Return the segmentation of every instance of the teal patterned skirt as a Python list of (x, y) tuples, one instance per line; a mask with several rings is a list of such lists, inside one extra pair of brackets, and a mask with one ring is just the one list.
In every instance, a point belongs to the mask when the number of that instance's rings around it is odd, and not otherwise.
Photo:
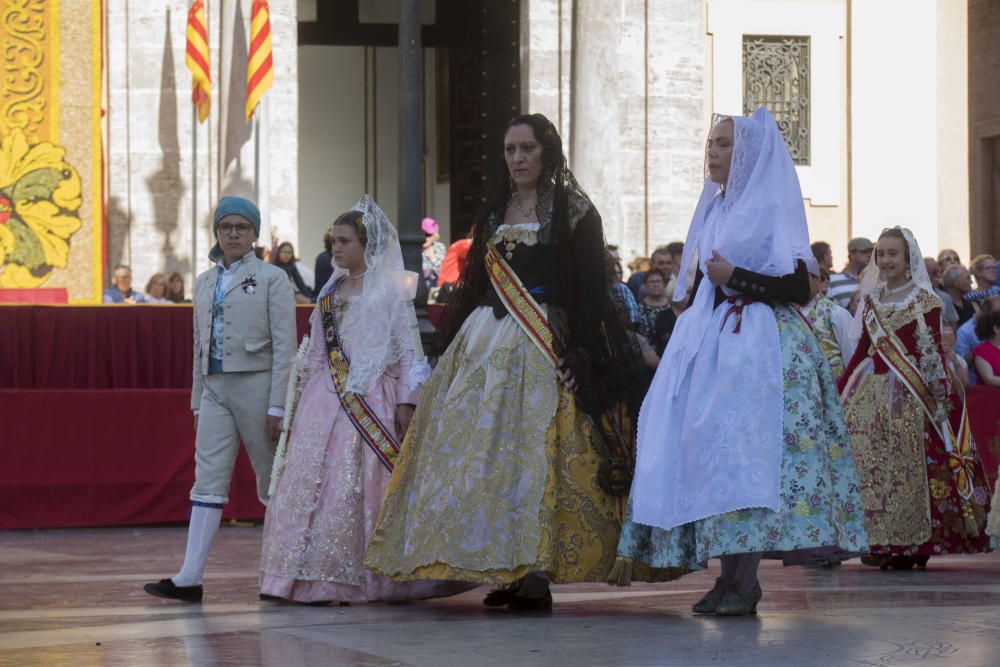
[(827, 360), (804, 318), (790, 307), (779, 306), (774, 309), (783, 353), (784, 409), (780, 512), (764, 508), (734, 511), (665, 530), (632, 522), (630, 506), (620, 537), (617, 555), (631, 565), (635, 579), (662, 581), (705, 568), (708, 559), (733, 554), (764, 552), (767, 557), (783, 558), (788, 562), (808, 562), (814, 556), (867, 552), (868, 546), (854, 461), (840, 401)]

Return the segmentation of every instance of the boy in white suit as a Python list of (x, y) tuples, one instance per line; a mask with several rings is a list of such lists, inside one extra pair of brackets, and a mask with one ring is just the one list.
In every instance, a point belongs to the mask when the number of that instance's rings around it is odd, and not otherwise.
[(292, 285), (285, 272), (256, 258), (252, 248), (260, 232), (260, 214), (255, 204), (245, 198), (229, 196), (221, 199), (214, 215), (214, 231), (217, 241), (209, 256), (216, 265), (198, 277), (194, 292), (194, 349), (192, 401), (196, 429), (195, 482), (191, 492), (192, 510), (184, 563), (178, 575), (143, 586), (146, 592), (158, 597), (199, 603), (203, 596), (202, 575), (211, 543), (218, 529), (241, 439), (244, 443), (257, 477), (258, 496), (266, 503), (276, 440), (280, 434), (285, 392), (296, 345), (294, 298)]

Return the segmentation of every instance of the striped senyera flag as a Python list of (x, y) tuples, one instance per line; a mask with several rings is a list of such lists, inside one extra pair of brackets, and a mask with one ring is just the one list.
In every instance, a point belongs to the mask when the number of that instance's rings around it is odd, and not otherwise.
[(249, 121), (257, 104), (273, 83), (273, 64), (270, 34), (269, 8), (266, 0), (254, 0), (252, 7), (250, 42), (247, 76), (246, 120)]
[(189, 8), (186, 31), (186, 51), (185, 62), (192, 75), (192, 102), (197, 110), (199, 122), (204, 122), (209, 114), (211, 97), (209, 55), (205, 15), (203, 0), (194, 0)]

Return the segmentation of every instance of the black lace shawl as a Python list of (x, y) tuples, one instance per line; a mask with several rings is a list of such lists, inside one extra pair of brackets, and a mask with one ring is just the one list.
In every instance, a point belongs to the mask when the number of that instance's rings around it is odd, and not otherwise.
[[(594, 416), (615, 403), (625, 401), (633, 411), (637, 411), (642, 399), (640, 382), (635, 375), (638, 367), (620, 320), (615, 314), (608, 291), (605, 263), (605, 239), (600, 215), (564, 166), (557, 174), (549, 192), (540, 193), (539, 207), (546, 207), (538, 217), (542, 225), (539, 234), (539, 243), (551, 243), (555, 269), (554, 273), (559, 304), (551, 318), (557, 337), (557, 352), (569, 366), (578, 380), (577, 399), (588, 413)], [(503, 220), (510, 194), (506, 189), (480, 213), (474, 225), (472, 244), (453, 300), (445, 312), (439, 332), (439, 350), (443, 351), (452, 341), (467, 318), (492, 288), (485, 266), (487, 243), (496, 225)]]

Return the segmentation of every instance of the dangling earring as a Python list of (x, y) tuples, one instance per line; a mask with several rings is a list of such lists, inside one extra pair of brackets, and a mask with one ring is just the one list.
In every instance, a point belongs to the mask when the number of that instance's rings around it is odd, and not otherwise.
[(912, 279), (912, 274), (909, 268), (907, 268), (905, 272), (906, 279), (908, 280)]

